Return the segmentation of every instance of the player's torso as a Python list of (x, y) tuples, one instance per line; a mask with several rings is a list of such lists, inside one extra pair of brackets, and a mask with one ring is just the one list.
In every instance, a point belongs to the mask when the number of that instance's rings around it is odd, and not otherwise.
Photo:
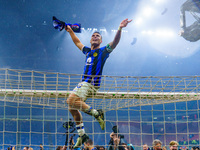
[(102, 49), (97, 49), (89, 51), (86, 55), (86, 59), (85, 63), (84, 74), (91, 75), (101, 75), (104, 64), (109, 55), (105, 48), (100, 48)]

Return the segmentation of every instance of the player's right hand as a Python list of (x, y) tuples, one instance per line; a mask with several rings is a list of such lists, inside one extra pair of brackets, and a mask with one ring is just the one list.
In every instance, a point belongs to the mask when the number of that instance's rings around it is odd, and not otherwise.
[(65, 25), (65, 29), (68, 33), (69, 32), (73, 31), (69, 25), (67, 25), (66, 27)]

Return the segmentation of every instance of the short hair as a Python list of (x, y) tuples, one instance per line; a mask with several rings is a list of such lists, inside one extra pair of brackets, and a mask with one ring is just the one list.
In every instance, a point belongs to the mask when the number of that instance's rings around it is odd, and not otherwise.
[(176, 141), (170, 141), (169, 145), (171, 146), (176, 145), (178, 145), (178, 142)]
[(152, 144), (153, 146), (153, 147), (157, 145), (157, 144), (161, 144), (162, 146), (162, 142), (158, 139), (155, 139)]
[(96, 31), (92, 34), (97, 33), (101, 35), (100, 32)]
[(96, 33), (100, 35), (102, 40), (102, 36), (100, 32), (96, 31), (94, 32), (93, 33), (93, 34)]
[(93, 143), (92, 139), (88, 139), (85, 143), (91, 145), (93, 145)]

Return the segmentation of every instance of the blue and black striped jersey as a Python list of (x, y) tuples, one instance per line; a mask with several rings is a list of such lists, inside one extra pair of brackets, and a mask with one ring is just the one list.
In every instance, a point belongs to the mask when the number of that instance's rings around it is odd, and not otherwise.
[(86, 59), (85, 64), (84, 71), (83, 75), (82, 80), (83, 81), (90, 83), (95, 86), (100, 86), (102, 71), (103, 71), (103, 67), (106, 61), (109, 56), (110, 52), (113, 52), (107, 47), (110, 45), (99, 48), (100, 49), (91, 50), (91, 48), (84, 46), (82, 50), (82, 52), (86, 55)]

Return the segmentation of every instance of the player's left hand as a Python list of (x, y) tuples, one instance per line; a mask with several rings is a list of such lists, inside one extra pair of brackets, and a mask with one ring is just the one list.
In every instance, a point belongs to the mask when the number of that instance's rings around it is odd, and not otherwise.
[(128, 26), (126, 25), (132, 21), (132, 19), (130, 20), (126, 19), (121, 22), (119, 27), (122, 28)]

